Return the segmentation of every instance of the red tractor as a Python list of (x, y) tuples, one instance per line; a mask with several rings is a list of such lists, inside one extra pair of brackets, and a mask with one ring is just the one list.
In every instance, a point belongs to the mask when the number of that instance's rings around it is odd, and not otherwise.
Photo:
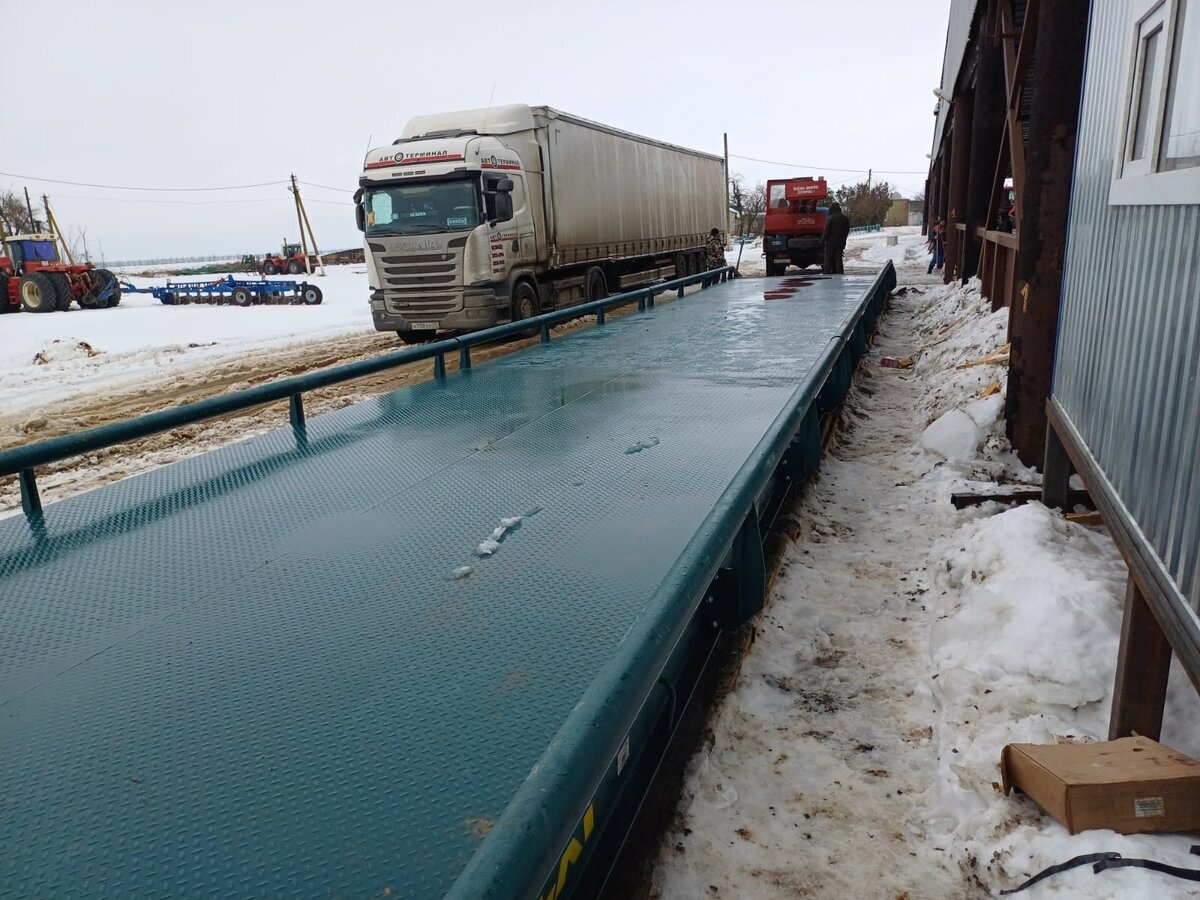
[(772, 180), (767, 183), (767, 209), (765, 214), (763, 245), (767, 274), (771, 276), (783, 274), (789, 264), (802, 268), (815, 264), (820, 265), (823, 260), (823, 233), (827, 215), (826, 207), (817, 205), (829, 195), (825, 177), (803, 177), (784, 180)]
[(3, 237), (3, 252), (0, 256), (0, 313), (20, 311), (37, 312), (66, 311), (74, 300), (83, 309), (107, 308), (120, 304), (121, 290), (117, 279), (109, 270), (96, 268), (90, 263), (76, 265), (62, 263), (58, 258), (54, 235), (40, 233)]
[(317, 259), (315, 255), (309, 254), (308, 258), (309, 264), (306, 269), (304, 252), (299, 244), (291, 244), (284, 242), (281, 255), (268, 252), (265, 256), (261, 265), (261, 275), (275, 275), (284, 272), (295, 275), (310, 271), (317, 266)]

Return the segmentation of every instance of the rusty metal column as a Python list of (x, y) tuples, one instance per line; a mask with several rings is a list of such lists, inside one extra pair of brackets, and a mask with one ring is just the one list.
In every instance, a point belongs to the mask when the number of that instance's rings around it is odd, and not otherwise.
[(1023, 194), (1018, 200), (1020, 228), (1016, 294), (1010, 310), (1009, 331), (1011, 354), (1006, 404), (1007, 434), (1020, 459), (1029, 466), (1041, 465), (1045, 452), (1046, 421), (1045, 404), (1050, 394), (1057, 334), (1064, 257), (1089, 13), (1091, 0), (1060, 0), (1041, 4), (1033, 63), (1027, 81), (1032, 94)]
[(993, 212), (991, 208), (993, 189), (992, 181), (1001, 147), (1006, 115), (1006, 93), (1002, 46), (989, 35), (981, 35), (978, 43), (970, 158), (970, 172), (966, 193), (966, 230), (961, 277), (965, 279), (977, 275), (982, 241), (976, 234), (977, 228), (991, 225)]
[(946, 257), (943, 280), (948, 283), (961, 276), (963, 257), (962, 240), (957, 225), (965, 220), (973, 106), (973, 90), (962, 90), (954, 99), (952, 106), (952, 126), (953, 130), (949, 171), (947, 214)]

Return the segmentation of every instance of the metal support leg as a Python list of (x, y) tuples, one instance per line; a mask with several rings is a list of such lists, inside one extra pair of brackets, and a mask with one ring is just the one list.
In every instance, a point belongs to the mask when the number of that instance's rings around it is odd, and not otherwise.
[[(677, 288), (677, 299), (683, 298), (685, 294), (685, 286), (681, 286)], [(654, 304), (651, 302), (651, 306)]]
[(638, 298), (638, 311), (645, 311), (646, 307), (647, 298), (643, 296)]
[(302, 395), (298, 392), (290, 395), (289, 406), (289, 417), (292, 428), (298, 430), (303, 430), (305, 426), (305, 418)]
[(459, 357), (459, 366), (460, 370), (467, 370), (471, 368), (472, 364), (471, 355), (469, 346), (464, 346), (460, 348)]
[(545, 344), (549, 343), (551, 339), (550, 330), (550, 325), (543, 323), (540, 327), (540, 339), (541, 343)]
[(26, 515), (40, 514), (43, 510), (36, 482), (34, 469), (22, 469), (19, 474), (19, 481), (21, 494), (22, 508)]
[(757, 511), (751, 508), (732, 547), (732, 568), (720, 571), (716, 580), (710, 590), (716, 602), (714, 611), (717, 624), (724, 630), (735, 630), (750, 619), (763, 608), (766, 592), (766, 571)]
[(603, 306), (597, 310), (597, 325), (604, 325), (606, 321), (606, 315)]
[(438, 380), (444, 380), (446, 377), (446, 371), (444, 354), (438, 353), (434, 359), (434, 378)]
[(1043, 468), (1043, 476), (1042, 501), (1047, 507), (1060, 509), (1066, 511), (1070, 509), (1070, 479), (1072, 472), (1072, 465), (1064, 445), (1051, 424), (1047, 423), (1045, 453)]
[(1113, 703), (1110, 720), (1109, 740), (1129, 736), (1135, 733), (1157, 740), (1160, 736), (1172, 653), (1171, 645), (1131, 574), (1128, 579), (1115, 682)]

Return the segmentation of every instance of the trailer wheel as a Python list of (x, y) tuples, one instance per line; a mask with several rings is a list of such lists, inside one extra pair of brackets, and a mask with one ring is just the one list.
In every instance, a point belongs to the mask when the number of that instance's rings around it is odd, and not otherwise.
[(688, 265), (686, 255), (682, 253), (677, 253), (674, 258), (675, 276), (676, 279), (684, 277), (688, 274)]
[(233, 291), (232, 298), (235, 304), (242, 307), (248, 307), (253, 301), (253, 296), (247, 288), (239, 287)]
[(56, 310), (56, 289), (48, 277), (42, 273), (35, 273), (19, 278), (17, 289), (21, 305), (25, 311), (34, 312), (48, 312)]
[(57, 311), (65, 311), (69, 308), (73, 298), (69, 279), (65, 273), (48, 273), (47, 277), (52, 284), (55, 294), (54, 305)]
[(586, 293), (588, 302), (605, 299), (609, 296), (606, 279), (603, 270), (598, 267), (593, 267), (587, 272), (586, 281)]
[(165, 305), (176, 305), (176, 298), (174, 292), (166, 292), (159, 297), (161, 303)]
[(772, 277), (782, 275), (786, 269), (786, 265), (779, 265), (771, 262), (767, 262), (766, 267), (766, 274)]
[(321, 303), (323, 298), (322, 292), (317, 286), (305, 284), (301, 291), (301, 298), (304, 304), (311, 305), (317, 305)]
[(294, 275), (301, 274), (305, 269), (304, 265), (297, 260), (293, 259), (288, 262), (287, 267), (288, 273)]
[(269, 260), (264, 262), (262, 270), (264, 275), (274, 275), (279, 274), (279, 267), (272, 261)]

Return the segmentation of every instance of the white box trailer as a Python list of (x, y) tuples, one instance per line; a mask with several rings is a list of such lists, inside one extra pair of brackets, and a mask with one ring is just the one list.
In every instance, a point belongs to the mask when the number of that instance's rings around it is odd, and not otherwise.
[(711, 229), (724, 226), (725, 173), (722, 158), (641, 137), (544, 107), (510, 106), (418, 117), (410, 121), (395, 144), (368, 152), (360, 182), (358, 221), (364, 233), (374, 323), (378, 330), (395, 330), (407, 342), (430, 338), (440, 330), (473, 330), (523, 318), (657, 280), (700, 271), (704, 266), (704, 246)]

